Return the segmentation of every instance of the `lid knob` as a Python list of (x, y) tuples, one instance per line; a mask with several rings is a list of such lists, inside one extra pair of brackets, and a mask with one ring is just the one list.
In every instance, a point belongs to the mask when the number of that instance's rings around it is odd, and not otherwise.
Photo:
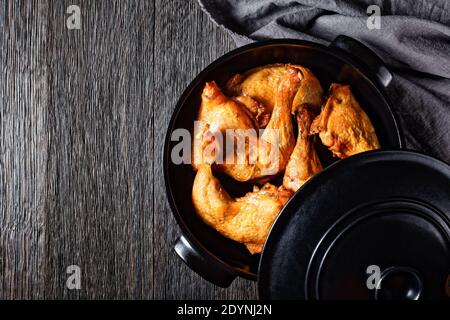
[(375, 291), (375, 300), (418, 300), (422, 294), (423, 286), (422, 277), (417, 270), (407, 267), (398, 267), (396, 266), (385, 269), (381, 275), (379, 282)]

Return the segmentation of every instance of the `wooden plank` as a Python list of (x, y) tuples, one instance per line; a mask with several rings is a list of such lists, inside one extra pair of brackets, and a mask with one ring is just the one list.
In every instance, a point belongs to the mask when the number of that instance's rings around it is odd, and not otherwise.
[[(0, 298), (176, 298), (243, 299), (256, 297), (255, 283), (239, 279), (228, 289), (220, 289), (206, 282), (186, 267), (172, 250), (173, 242), (180, 232), (166, 203), (162, 169), (162, 147), (166, 128), (177, 98), (188, 83), (201, 69), (234, 46), (229, 36), (210, 22), (194, 1), (127, 1), (11, 0), (0, 7), (0, 67), (0, 208)], [(82, 274), (80, 290), (68, 290), (65, 285), (67, 277), (66, 268), (71, 264), (80, 265)], [(68, 5), (79, 5), (81, 9), (81, 30), (68, 30), (66, 26)]]
[(43, 262), (45, 253), (45, 210), (46, 190), (45, 186), (47, 151), (46, 113), (48, 88), (46, 58), (47, 6), (45, 1), (7, 1), (0, 6), (0, 131), (0, 299), (12, 299), (43, 298), (44, 291), (45, 266)]
[[(153, 89), (153, 19), (154, 13), (152, 1), (68, 1), (52, 0), (49, 10), (49, 49), (47, 53), (50, 71), (48, 119), (49, 138), (47, 182), (48, 203), (47, 208), (47, 257), (46, 298), (82, 298), (99, 299), (152, 298), (153, 259), (152, 255), (153, 241), (152, 178), (153, 154)], [(66, 269), (71, 264), (81, 266), (81, 290), (67, 290), (65, 283), (67, 278)], [(70, 30), (66, 28), (67, 6), (79, 3), (81, 10), (81, 30)]]
[(154, 159), (155, 163), (154, 170), (154, 209), (155, 215), (154, 238), (154, 292), (155, 298), (216, 299), (241, 299), (256, 298), (256, 287), (254, 283), (240, 279), (236, 280), (230, 288), (226, 289), (219, 288), (205, 281), (185, 266), (181, 260), (175, 255), (172, 246), (175, 240), (179, 235), (179, 230), (169, 208), (165, 197), (162, 167), (162, 152), (164, 137), (168, 123), (178, 97), (193, 78), (205, 67), (214, 60), (234, 47), (231, 37), (224, 31), (215, 26), (201, 10), (197, 3), (193, 0), (187, 1), (182, 0), (168, 1), (156, 0), (155, 9), (157, 13), (155, 21), (155, 98)]

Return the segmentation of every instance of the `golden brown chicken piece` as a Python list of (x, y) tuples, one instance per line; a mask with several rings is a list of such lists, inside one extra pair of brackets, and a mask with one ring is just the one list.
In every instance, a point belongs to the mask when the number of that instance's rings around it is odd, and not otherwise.
[(311, 134), (318, 133), (322, 143), (330, 149), (334, 155), (340, 158), (345, 158), (358, 153), (370, 150), (379, 149), (380, 145), (373, 126), (369, 118), (352, 94), (349, 86), (333, 83), (330, 88), (330, 94), (319, 116), (313, 122), (311, 129)]
[(255, 187), (253, 191), (240, 198), (234, 199), (223, 189), (219, 180), (213, 176), (210, 165), (203, 164), (200, 165), (195, 178), (192, 193), (192, 200), (197, 213), (205, 223), (212, 227), (226, 237), (245, 244), (249, 251), (253, 254), (261, 252), (263, 246), (269, 231), (274, 221), (285, 204), (292, 194), (292, 192), (282, 187), (278, 188), (270, 184), (266, 184), (260, 189)]
[(303, 105), (309, 105), (314, 110), (319, 110), (323, 100), (323, 90), (319, 82), (312, 72), (308, 69), (298, 65), (282, 64), (272, 64), (261, 67), (258, 67), (250, 70), (241, 75), (237, 74), (228, 81), (225, 92), (232, 96), (250, 96), (264, 105), (267, 109), (262, 111), (263, 114), (270, 114), (275, 106), (275, 98), (277, 94), (279, 82), (286, 74), (290, 68), (298, 69), (301, 76), (301, 82), (292, 105), (292, 113), (299, 111)]
[[(254, 124), (247, 112), (238, 101), (229, 98), (225, 96), (214, 81), (206, 83), (202, 93), (202, 100), (198, 117), (197, 126), (194, 131), (193, 150), (193, 165), (196, 170), (201, 163), (212, 163), (216, 161), (221, 157), (221, 163), (226, 158), (224, 142), (227, 129), (255, 130)], [(250, 164), (247, 164), (251, 161), (247, 158), (242, 164), (232, 163), (219, 167), (224, 171), (234, 177), (239, 181), (246, 181), (250, 179), (254, 170)], [(249, 152), (248, 140), (244, 138), (246, 152)], [(216, 134), (220, 134), (222, 138), (222, 142), (216, 139)], [(236, 132), (237, 135), (242, 132)]]
[(295, 116), (298, 124), (298, 134), (297, 141), (286, 168), (283, 180), (283, 186), (295, 192), (311, 177), (322, 170), (322, 166), (313, 144), (312, 138), (309, 134), (310, 129), (313, 118), (313, 113), (306, 108), (304, 108)]
[(279, 82), (278, 89), (275, 99), (275, 103), (270, 120), (261, 136), (258, 151), (258, 161), (256, 171), (254, 175), (254, 179), (258, 179), (265, 176), (269, 173), (273, 176), (285, 170), (285, 169), (295, 145), (295, 139), (290, 111), (294, 99), (301, 81), (301, 73), (295, 68), (288, 68), (288, 71)]
[[(194, 157), (193, 164), (194, 168), (198, 168), (199, 164), (216, 162), (219, 169), (238, 181), (266, 181), (284, 170), (294, 147), (295, 141), (290, 113), (292, 102), (296, 94), (301, 81), (298, 69), (290, 68), (279, 84), (275, 100), (275, 105), (269, 121), (261, 137), (256, 140), (256, 127), (248, 113), (248, 109), (236, 98), (230, 98), (224, 95), (217, 85), (213, 82), (206, 83), (202, 96), (202, 101), (198, 119), (200, 123), (194, 133), (193, 152)], [(229, 129), (244, 129), (234, 132), (237, 143), (229, 150), (214, 137), (220, 132), (224, 142), (226, 136), (225, 131)], [(239, 141), (244, 141), (244, 147), (239, 149)], [(251, 128), (255, 135), (251, 138)]]

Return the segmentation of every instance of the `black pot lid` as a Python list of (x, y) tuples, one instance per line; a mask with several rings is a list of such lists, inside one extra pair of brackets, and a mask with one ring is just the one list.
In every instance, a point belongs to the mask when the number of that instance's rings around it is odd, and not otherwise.
[(376, 151), (360, 154), (338, 162), (332, 165), (305, 184), (289, 202), (283, 210), (273, 227), (267, 240), (260, 263), (258, 281), (260, 297), (266, 299), (447, 299), (450, 288), (450, 167), (441, 161), (418, 153), (406, 151)]

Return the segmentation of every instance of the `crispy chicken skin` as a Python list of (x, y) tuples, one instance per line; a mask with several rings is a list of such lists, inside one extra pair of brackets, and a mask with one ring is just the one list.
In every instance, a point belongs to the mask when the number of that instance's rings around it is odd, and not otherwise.
[(286, 168), (283, 180), (283, 186), (295, 192), (311, 177), (322, 170), (322, 166), (313, 144), (312, 138), (309, 134), (311, 124), (314, 118), (312, 112), (305, 108), (295, 115), (298, 125), (298, 134), (297, 141)]
[(277, 94), (279, 82), (286, 74), (292, 68), (298, 69), (302, 80), (294, 99), (292, 106), (292, 113), (299, 111), (304, 105), (308, 105), (315, 110), (319, 110), (323, 100), (323, 90), (319, 82), (312, 72), (308, 69), (298, 65), (282, 64), (273, 64), (259, 67), (250, 70), (241, 75), (237, 74), (228, 81), (225, 90), (228, 95), (235, 96), (249, 96), (263, 104), (267, 108), (261, 113), (266, 114), (270, 114), (275, 106), (275, 98)]
[(200, 165), (195, 178), (192, 193), (192, 200), (197, 213), (205, 223), (212, 227), (226, 237), (245, 244), (248, 250), (253, 254), (261, 252), (268, 233), (274, 221), (284, 205), (293, 193), (289, 190), (287, 190), (282, 187), (278, 188), (268, 183), (261, 188), (255, 187), (253, 191), (240, 198), (232, 198), (223, 188), (219, 180), (213, 176), (211, 166), (206, 164)]
[(265, 106), (249, 96), (242, 95), (234, 97), (234, 99), (242, 104), (249, 115), (253, 119), (255, 126), (262, 129), (266, 127), (270, 119), (271, 114)]
[(368, 116), (362, 109), (352, 93), (349, 86), (333, 83), (330, 88), (330, 94), (319, 116), (313, 122), (311, 128), (311, 134), (318, 133), (322, 143), (330, 149), (334, 155), (340, 158), (345, 158), (358, 153), (370, 150), (379, 149), (380, 145), (373, 126)]
[(217, 155), (221, 154), (226, 161), (229, 152), (234, 153), (227, 159), (235, 159), (234, 163), (227, 162), (219, 163), (216, 167), (238, 181), (258, 181), (263, 182), (284, 171), (295, 144), (295, 140), (290, 112), (292, 103), (301, 81), (299, 69), (291, 68), (284, 75), (279, 84), (275, 100), (275, 105), (269, 121), (261, 137), (250, 147), (250, 141), (243, 131), (236, 131), (237, 140), (245, 141), (245, 155), (239, 154), (237, 142), (233, 150), (225, 151), (226, 147), (220, 147), (220, 143), (215, 143), (215, 133), (220, 132), (225, 139), (225, 129), (257, 129), (257, 125), (252, 120), (248, 113), (248, 109), (236, 98), (230, 98), (224, 95), (218, 86), (213, 82), (206, 83), (202, 96), (202, 101), (198, 118), (200, 124), (194, 135), (193, 158), (193, 168), (198, 168), (199, 164), (217, 162)]

